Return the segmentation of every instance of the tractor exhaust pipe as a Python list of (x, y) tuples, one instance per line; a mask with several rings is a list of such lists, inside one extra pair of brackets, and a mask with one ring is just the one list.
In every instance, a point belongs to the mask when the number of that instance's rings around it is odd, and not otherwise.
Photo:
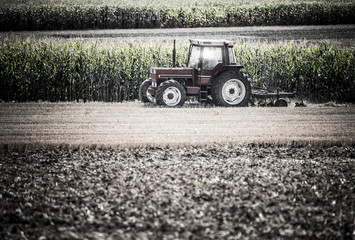
[(176, 57), (176, 41), (174, 38), (174, 45), (172, 59), (173, 57), (172, 62), (172, 67), (174, 68), (175, 67)]

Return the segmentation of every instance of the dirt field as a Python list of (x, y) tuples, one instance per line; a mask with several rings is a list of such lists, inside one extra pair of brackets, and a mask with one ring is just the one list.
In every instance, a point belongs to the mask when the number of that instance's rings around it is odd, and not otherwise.
[(355, 106), (332, 107), (320, 105), (302, 108), (291, 107), (287, 108), (213, 108), (190, 104), (183, 108), (173, 109), (145, 106), (137, 103), (0, 103), (0, 239), (143, 239), (342, 239), (355, 239), (355, 144)]
[(8, 151), (0, 151), (0, 239), (6, 239), (202, 239), (355, 239), (355, 190), (354, 185), (355, 147), (306, 148), (281, 148), (231, 147), (224, 148), (208, 147), (114, 149), (116, 150), (33, 150), (24, 152)]
[(200, 105), (187, 105), (186, 107), (172, 109), (146, 106), (138, 103), (0, 103), (0, 146), (12, 149), (17, 148), (47, 147), (56, 146), (107, 148), (112, 147), (163, 146), (181, 146), (215, 144), (237, 144), (241, 145), (259, 143), (286, 145), (296, 143), (326, 146), (335, 144), (350, 145), (355, 144), (355, 106), (346, 107), (264, 108), (260, 107), (232, 108), (201, 107)]
[(305, 41), (313, 43), (325, 42), (343, 45), (352, 47), (355, 46), (355, 24), (348, 24), (346, 25), (307, 26), (267, 26), (245, 27), (229, 27), (207, 28), (184, 28), (162, 29), (154, 29), (154, 32), (150, 29), (125, 29), (103, 30), (89, 30), (67, 31), (41, 31), (31, 32), (27, 31), (19, 32), (0, 32), (0, 36), (5, 37), (15, 37), (26, 38), (30, 37), (37, 38), (46, 38), (51, 37), (67, 39), (98, 40), (106, 40), (109, 42), (132, 41), (145, 42), (149, 41), (154, 42), (170, 42), (175, 39), (179, 41), (184, 41), (188, 42), (188, 39), (194, 38), (211, 39), (224, 39), (236, 41), (268, 41), (272, 42), (277, 41)]

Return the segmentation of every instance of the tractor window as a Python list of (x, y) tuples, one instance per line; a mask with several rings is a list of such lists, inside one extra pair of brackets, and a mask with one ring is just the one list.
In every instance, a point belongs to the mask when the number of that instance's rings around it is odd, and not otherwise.
[(218, 47), (204, 47), (203, 52), (203, 59), (202, 68), (205, 70), (210, 70), (214, 68), (217, 64), (223, 62), (222, 52), (222, 48)]
[(234, 51), (233, 47), (230, 47), (229, 50), (229, 54), (230, 64), (236, 64), (235, 52)]
[(190, 57), (188, 67), (191, 68), (196, 68), (197, 70), (199, 61), (200, 55), (200, 47), (198, 46), (192, 46), (190, 54)]

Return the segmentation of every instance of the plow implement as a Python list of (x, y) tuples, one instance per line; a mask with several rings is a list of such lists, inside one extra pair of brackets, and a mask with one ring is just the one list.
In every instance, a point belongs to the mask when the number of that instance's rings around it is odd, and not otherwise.
[(283, 107), (287, 107), (290, 102), (291, 104), (291, 99), (296, 98), (300, 100), (300, 102), (296, 102), (296, 106), (304, 106), (303, 100), (294, 92), (285, 92), (281, 91), (278, 89), (275, 91), (259, 87), (253, 87), (252, 90), (251, 98), (251, 102), (252, 106), (268, 106)]

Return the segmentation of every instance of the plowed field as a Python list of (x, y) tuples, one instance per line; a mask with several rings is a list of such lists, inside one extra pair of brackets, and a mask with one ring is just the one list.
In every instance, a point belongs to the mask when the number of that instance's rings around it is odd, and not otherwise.
[(0, 108), (0, 145), (4, 147), (13, 148), (53, 146), (90, 147), (101, 147), (106, 148), (119, 146), (123, 147), (138, 146), (181, 146), (215, 144), (236, 144), (240, 145), (258, 143), (278, 144), (285, 145), (295, 143), (318, 145), (331, 145), (335, 144), (350, 145), (355, 143), (355, 107), (315, 107), (297, 108), (293, 107), (285, 108), (207, 108), (196, 105), (188, 105), (183, 108), (172, 109), (144, 106), (139, 103), (21, 103), (1, 103)]
[(0, 103), (0, 239), (201, 239), (351, 239), (355, 237), (355, 149), (354, 145), (355, 127), (355, 109), (352, 105), (347, 107), (263, 108), (208, 108), (191, 104), (183, 108), (173, 109), (144, 106), (139, 103)]

